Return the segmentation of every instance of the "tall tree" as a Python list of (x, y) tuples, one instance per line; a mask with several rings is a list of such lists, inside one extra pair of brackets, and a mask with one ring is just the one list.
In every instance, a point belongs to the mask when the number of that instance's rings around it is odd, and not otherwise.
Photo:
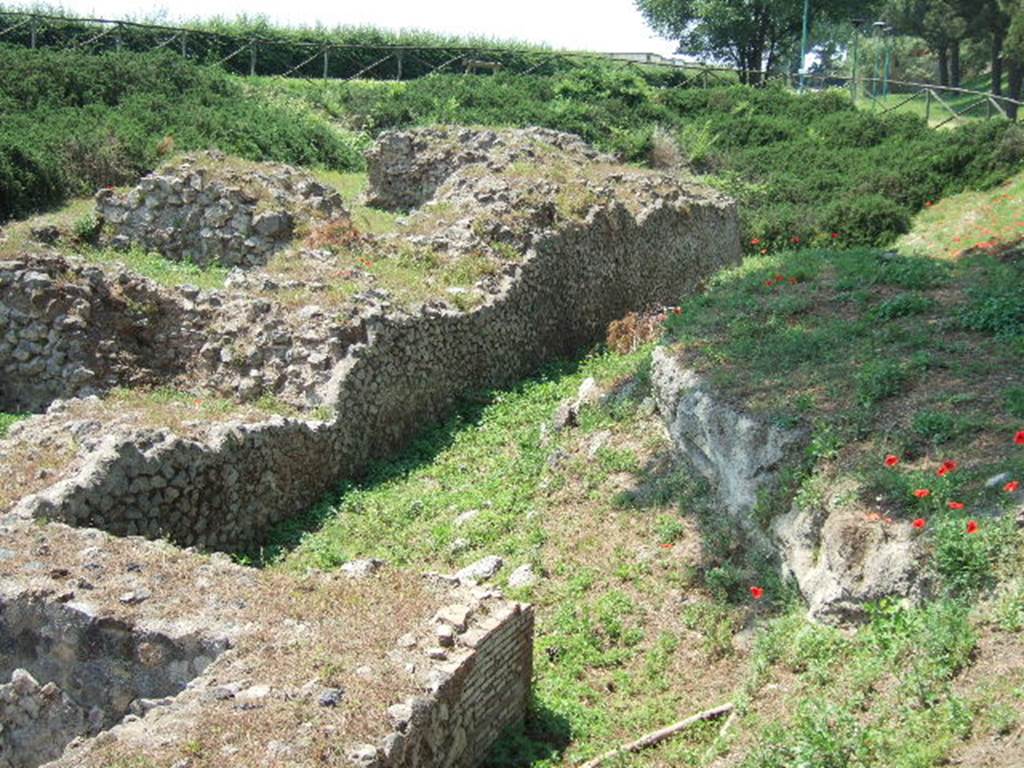
[[(1004, 53), (1007, 71), (1007, 96), (1011, 99), (1020, 101), (1024, 85), (1024, 0), (1001, 0), (1000, 5), (1009, 20), (1004, 46)], [(1010, 117), (1016, 119), (1018, 112), (1017, 104), (1007, 103), (1007, 111)]]
[(960, 46), (968, 33), (968, 26), (957, 0), (889, 0), (884, 11), (887, 20), (901, 33), (914, 35), (923, 39), (937, 56), (940, 83), (944, 86), (960, 87)]
[[(699, 54), (730, 62), (743, 72), (744, 82), (755, 83), (761, 80), (760, 71), (773, 71), (782, 57), (798, 49), (802, 28), (804, 0), (633, 0), (653, 29), (664, 37), (678, 40), (680, 52)], [(847, 20), (867, 4), (855, 0), (813, 0), (814, 19)]]

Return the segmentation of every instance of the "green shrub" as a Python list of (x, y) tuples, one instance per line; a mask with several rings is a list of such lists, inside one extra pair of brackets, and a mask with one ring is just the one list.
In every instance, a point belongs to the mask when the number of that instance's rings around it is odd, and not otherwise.
[(1024, 387), (1014, 387), (1007, 389), (1004, 393), (1004, 398), (1007, 412), (1011, 415), (1018, 418), (1024, 418)]
[(364, 138), (333, 126), (312, 112), (292, 109), (264, 99), (249, 98), (243, 85), (217, 68), (200, 67), (166, 51), (147, 54), (113, 53), (98, 55), (72, 51), (35, 50), (0, 45), (0, 92), (10, 109), (0, 123), (0, 221), (55, 204), (72, 195), (92, 194), (99, 186), (126, 184), (160, 163), (159, 143), (169, 135), (178, 150), (216, 148), (254, 160), (271, 160), (344, 169), (360, 168)]
[(901, 392), (909, 381), (910, 375), (906, 367), (897, 361), (884, 359), (868, 361), (856, 375), (859, 399), (865, 405), (872, 405)]

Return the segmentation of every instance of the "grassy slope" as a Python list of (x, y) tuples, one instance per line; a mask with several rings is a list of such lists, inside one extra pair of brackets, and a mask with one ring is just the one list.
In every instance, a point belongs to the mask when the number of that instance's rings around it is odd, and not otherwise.
[[(1020, 285), (1020, 262), (997, 260), (983, 253), (951, 263), (920, 256), (886, 260), (876, 251), (799, 251), (766, 256), (720, 278), (706, 296), (690, 299), (671, 331), (715, 364), (717, 382), (786, 420), (804, 420), (817, 427), (813, 473), (790, 478), (809, 496), (843, 477), (854, 476), (885, 501), (865, 498), (866, 524), (887, 524), (868, 512), (880, 508), (896, 520), (924, 514), (947, 592), (922, 610), (884, 603), (868, 626), (851, 635), (807, 623), (792, 589), (765, 563), (751, 562), (709, 505), (705, 487), (674, 462), (646, 398), (649, 346), (627, 356), (603, 352), (577, 365), (558, 366), (514, 389), (483, 395), (443, 426), (279, 533), (267, 557), (284, 569), (333, 568), (352, 557), (377, 555), (403, 567), (449, 571), (488, 553), (506, 557), (502, 578), (523, 562), (547, 574), (537, 586), (510, 592), (537, 605), (536, 703), (525, 735), (510, 735), (489, 758), (494, 765), (562, 765), (580, 759), (725, 699), (739, 702), (742, 716), (726, 738), (716, 742), (719, 724), (708, 724), (622, 765), (867, 766), (931, 766), (950, 755), (1009, 767), (1023, 739), (1019, 714), (1024, 702), (1024, 594), (1022, 537), (1010, 521), (989, 515), (1009, 500), (1004, 492), (983, 488), (983, 479), (1001, 469), (1024, 478), (1024, 449), (1012, 444), (1013, 430), (1024, 427), (1024, 382), (1019, 365), (1020, 328), (997, 325), (1021, 305), (997, 303), (976, 331), (964, 326), (1006, 285)], [(559, 402), (572, 395), (587, 375), (617, 394), (607, 404), (584, 411), (581, 427), (557, 434), (541, 431)], [(960, 206), (956, 197), (922, 215), (914, 234), (925, 239), (935, 236), (937, 214)], [(939, 482), (933, 465), (951, 457), (962, 467)], [(897, 472), (881, 468), (881, 457), (892, 450), (905, 458)], [(936, 491), (930, 502), (916, 502), (908, 491), (924, 483)], [(968, 514), (982, 520), (982, 532), (969, 538), (961, 527)], [(755, 604), (746, 587), (763, 584), (768, 596)], [(949, 497), (969, 504), (963, 513), (944, 508)], [(466, 524), (456, 520), (471, 509), (479, 512)], [(768, 287), (777, 275), (798, 278)]]

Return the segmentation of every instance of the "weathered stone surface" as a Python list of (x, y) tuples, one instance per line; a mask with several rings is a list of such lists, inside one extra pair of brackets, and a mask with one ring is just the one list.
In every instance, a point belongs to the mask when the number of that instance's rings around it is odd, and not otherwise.
[(320, 405), (328, 399), (336, 366), (343, 360), (351, 344), (364, 337), (364, 318), (295, 312), (276, 303), (229, 291), (201, 291), (191, 287), (167, 288), (125, 270), (96, 268), (69, 258), (38, 254), (0, 263), (0, 410), (40, 412), (55, 400), (98, 394), (115, 386), (173, 386), (211, 390), (238, 400), (252, 400), (269, 393), (300, 408)]
[(205, 152), (187, 156), (175, 164), (143, 178), (134, 189), (122, 195), (112, 189), (103, 189), (96, 195), (98, 217), (105, 226), (105, 239), (114, 246), (138, 245), (175, 260), (189, 260), (201, 265), (250, 266), (265, 264), (269, 257), (290, 243), (296, 221), (347, 216), (339, 195), (302, 171), (283, 165), (244, 163), (226, 159), (220, 152)]
[(575, 135), (541, 128), (499, 131), (457, 127), (438, 127), (409, 131), (385, 131), (367, 154), (370, 182), (366, 197), (369, 205), (389, 209), (405, 210), (420, 206), (434, 196), (439, 187), (455, 172), (470, 165), (483, 165), (492, 170), (506, 167), (516, 162), (543, 162), (545, 154), (554, 148), (583, 162), (601, 159), (611, 162), (611, 158), (600, 154)]
[(850, 488), (836, 489), (819, 508), (804, 509), (795, 503), (789, 512), (775, 519), (767, 531), (754, 514), (759, 492), (772, 487), (783, 467), (799, 459), (807, 435), (803, 431), (782, 429), (765, 419), (755, 417), (720, 398), (670, 350), (662, 348), (654, 353), (652, 380), (659, 409), (676, 449), (711, 483), (723, 512), (729, 515), (745, 533), (750, 543), (778, 555), (783, 571), (794, 578), (807, 601), (811, 618), (830, 623), (845, 623), (862, 618), (865, 603), (889, 596), (920, 600), (930, 589), (922, 542), (909, 524), (879, 524), (866, 521), (864, 515), (841, 505), (837, 500), (857, 496)]
[(863, 513), (843, 506), (841, 499), (849, 496), (852, 489), (835, 487), (820, 508), (804, 509), (795, 503), (790, 511), (773, 521), (772, 529), (784, 567), (795, 579), (808, 603), (810, 617), (828, 623), (850, 623), (865, 619), (865, 604), (887, 597), (905, 598), (918, 603), (931, 591), (927, 553), (920, 535), (909, 522), (866, 521)]
[(481, 559), (460, 570), (455, 574), (459, 581), (467, 583), (472, 583), (485, 581), (494, 577), (503, 566), (503, 561), (501, 557), (491, 555)]
[(508, 581), (509, 588), (519, 588), (532, 586), (537, 583), (539, 577), (531, 565), (527, 563), (516, 568), (510, 575)]

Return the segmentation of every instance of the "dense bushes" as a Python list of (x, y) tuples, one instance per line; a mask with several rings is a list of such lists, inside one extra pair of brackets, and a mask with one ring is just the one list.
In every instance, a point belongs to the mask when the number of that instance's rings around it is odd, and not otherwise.
[(804, 244), (883, 245), (907, 230), (912, 215), (929, 201), (954, 192), (993, 185), (1017, 170), (1024, 155), (1024, 131), (1005, 122), (980, 123), (953, 131), (930, 131), (921, 120), (909, 115), (877, 115), (856, 109), (844, 92), (799, 95), (777, 88), (722, 87), (709, 89), (657, 88), (639, 74), (623, 68), (594, 67), (547, 77), (500, 76), (481, 78), (438, 76), (405, 83), (319, 83), (267, 81), (259, 87), (297, 99), (357, 128), (375, 132), (387, 128), (439, 122), (498, 125), (540, 125), (573, 132), (628, 160), (644, 162), (651, 156), (655, 132), (675, 136), (680, 150), (699, 171), (712, 173), (711, 180), (739, 199), (748, 235), (758, 250), (787, 246), (797, 241)]
[(255, 160), (274, 160), (347, 169), (359, 167), (364, 139), (336, 128), (308, 110), (296, 112), (266, 99), (249, 99), (242, 84), (219, 70), (192, 65), (171, 53), (140, 55), (127, 53), (96, 56), (72, 52), (38, 51), (0, 45), (0, 220), (59, 202), (68, 195), (89, 194), (101, 185), (126, 183), (153, 168), (170, 145), (179, 150), (214, 147)]
[(19, 214), (105, 183), (122, 183), (157, 163), (159, 143), (170, 134), (177, 150), (213, 146), (250, 158), (354, 169), (362, 163), (360, 151), (369, 137), (385, 129), (435, 123), (544, 126), (572, 132), (630, 161), (647, 162), (657, 135), (675, 137), (681, 156), (740, 201), (749, 247), (760, 250), (802, 244), (882, 245), (907, 229), (911, 216), (929, 201), (959, 190), (993, 185), (1017, 170), (1024, 155), (1024, 130), (1000, 120), (950, 131), (933, 131), (910, 115), (880, 116), (857, 110), (844, 92), (798, 95), (779, 88), (720, 87), (711, 89), (659, 87), (639, 71), (618, 65), (579, 67), (553, 75), (434, 76), (403, 82), (357, 82), (235, 78), (217, 69), (194, 65), (171, 53), (90, 55), (0, 47), (0, 216)]

